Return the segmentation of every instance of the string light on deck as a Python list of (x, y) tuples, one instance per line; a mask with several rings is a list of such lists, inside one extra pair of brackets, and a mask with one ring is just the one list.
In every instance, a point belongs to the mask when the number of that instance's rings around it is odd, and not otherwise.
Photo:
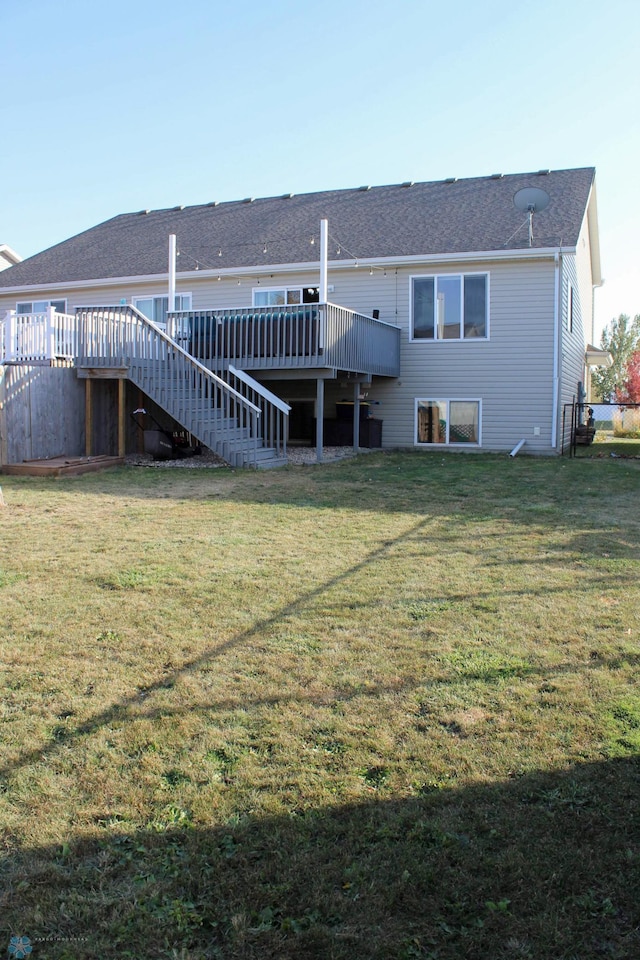
[[(336, 255), (340, 255), (344, 249), (345, 255), (354, 260), (353, 269), (360, 267), (359, 257), (345, 246), (339, 239), (330, 234), (330, 239), (336, 246)], [(381, 271), (386, 278), (386, 268), (373, 264), (369, 264), (369, 275), (372, 276), (375, 271)]]
[[(267, 238), (262, 241), (250, 241), (242, 243), (231, 244), (229, 250), (225, 249), (227, 253), (236, 248), (254, 248), (257, 255), (256, 245), (265, 256), (268, 252), (271, 244), (288, 244), (301, 243), (302, 237), (293, 237)], [(329, 238), (335, 246), (336, 256), (344, 256), (353, 260), (353, 269), (358, 269), (361, 265), (359, 257), (333, 235), (329, 234)], [(183, 251), (176, 251), (176, 256), (186, 256), (194, 263), (194, 271), (209, 270), (217, 274), (216, 278), (219, 282), (223, 279), (217, 268)], [(369, 275), (373, 276), (374, 272), (381, 271), (385, 278), (387, 275), (387, 269), (381, 265), (367, 263)], [(242, 283), (237, 274), (227, 273), (225, 279), (237, 281), (238, 285)], [(307, 242), (312, 246), (316, 246), (316, 237), (312, 233)], [(260, 283), (260, 279), (243, 274), (242, 279), (251, 279)], [(221, 245), (217, 250), (217, 257), (222, 259), (223, 251)]]

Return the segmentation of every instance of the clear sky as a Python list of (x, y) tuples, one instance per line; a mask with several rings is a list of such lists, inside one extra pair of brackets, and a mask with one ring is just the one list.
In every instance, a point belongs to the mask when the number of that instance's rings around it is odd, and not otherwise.
[(25, 258), (117, 214), (136, 210), (357, 186), (587, 166), (596, 166), (604, 287), (596, 292), (596, 323), (600, 328), (620, 313), (640, 313), (640, 163), (639, 0), (450, 0), (449, 4), (424, 0), (187, 0), (0, 0), (0, 31), (3, 83), (0, 98), (0, 239)]

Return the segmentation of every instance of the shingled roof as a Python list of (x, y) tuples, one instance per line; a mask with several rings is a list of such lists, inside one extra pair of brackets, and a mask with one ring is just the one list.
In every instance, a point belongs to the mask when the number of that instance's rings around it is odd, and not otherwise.
[(318, 259), (319, 223), (325, 217), (329, 222), (329, 261), (513, 250), (529, 247), (527, 215), (513, 205), (514, 194), (524, 187), (540, 187), (550, 196), (548, 207), (535, 215), (533, 247), (575, 247), (586, 210), (595, 173), (593, 168), (576, 169), (339, 190), (146, 211), (119, 215), (0, 273), (0, 287), (49, 284), (123, 277), (161, 275), (167, 272), (168, 236), (176, 233), (179, 252), (178, 272), (200, 269), (226, 270), (312, 262)]

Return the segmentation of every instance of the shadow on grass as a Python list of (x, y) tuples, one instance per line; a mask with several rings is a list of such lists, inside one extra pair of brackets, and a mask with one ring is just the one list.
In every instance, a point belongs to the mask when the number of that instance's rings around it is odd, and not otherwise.
[[(263, 644), (265, 639), (276, 626), (312, 607), (322, 597), (329, 595), (338, 584), (347, 582), (399, 549), (408, 557), (414, 543), (429, 537), (433, 517), (427, 516), (414, 523), (397, 536), (383, 540), (357, 563), (335, 576), (330, 577), (311, 589), (300, 592), (296, 599), (267, 617), (258, 618), (253, 625), (222, 643), (214, 644), (196, 657), (186, 660), (170, 671), (163, 670), (158, 677), (136, 685), (129, 696), (94, 714), (75, 726), (69, 724), (61, 741), (49, 740), (22, 752), (13, 760), (0, 765), (0, 777), (9, 778), (20, 768), (69, 749), (77, 742), (116, 721), (121, 722), (128, 718), (152, 718), (157, 714), (149, 698), (159, 691), (174, 685), (181, 676), (196, 672), (223, 658), (228, 652), (238, 647), (250, 648), (256, 642)], [(587, 592), (629, 582), (629, 574), (609, 572), (590, 577), (584, 584), (576, 582), (575, 593)], [(493, 595), (478, 590), (463, 594), (450, 593), (428, 598), (428, 604), (463, 604), (480, 605)], [(611, 533), (606, 540), (607, 557), (625, 559), (636, 556), (638, 551)], [(575, 669), (574, 663), (569, 668), (557, 663), (552, 669), (546, 664), (534, 664), (518, 669), (518, 676), (540, 675), (546, 677)], [(593, 538), (578, 534), (564, 550), (586, 557), (594, 547)], [(221, 712), (239, 706), (238, 700), (218, 701), (201, 703), (198, 710), (208, 713)], [(505, 586), (501, 591), (502, 600), (527, 596), (530, 591), (527, 587), (514, 588)], [(567, 587), (560, 585), (533, 588), (537, 597), (565, 591)], [(363, 694), (360, 689), (355, 693), (335, 688), (329, 699), (345, 700)], [(423, 683), (413, 678), (392, 687), (395, 693), (411, 690)], [(285, 702), (287, 698), (280, 693), (276, 698), (252, 701), (253, 706)], [(476, 676), (469, 670), (459, 676), (458, 681), (478, 679), (488, 680), (486, 671)], [(367, 690), (366, 696), (381, 697), (388, 689), (377, 685)], [(607, 659), (601, 656), (596, 661), (584, 664), (582, 669), (601, 668)], [(449, 548), (440, 538), (433, 547), (443, 557)], [(535, 558), (536, 565), (556, 564), (558, 557)], [(162, 716), (182, 714), (182, 709), (172, 710), (163, 705)], [(416, 554), (417, 563), (424, 557), (421, 551)], [(518, 563), (510, 559), (509, 564), (513, 569)], [(503, 675), (498, 670), (496, 680)], [(449, 549), (460, 549), (456, 544)], [(603, 547), (599, 540), (597, 550)], [(194, 711), (190, 705), (185, 711)]]
[(504, 783), (443, 790), (424, 785), (420, 796), (403, 800), (384, 799), (383, 788), (371, 790), (371, 801), (357, 806), (292, 810), (288, 816), (265, 819), (244, 818), (219, 828), (204, 829), (191, 824), (188, 812), (168, 807), (165, 821), (148, 830), (128, 830), (124, 824), (103, 823), (93, 836), (55, 848), (32, 848), (6, 858), (2, 870), (5, 892), (2, 908), (3, 937), (29, 936), (35, 960), (42, 958), (221, 958), (249, 960), (347, 960), (371, 958), (473, 960), (634, 958), (640, 956), (640, 908), (637, 894), (640, 877), (640, 763), (636, 757), (529, 775)]
[[(415, 539), (428, 537), (431, 518), (426, 516), (395, 537), (384, 540), (374, 549), (365, 554), (361, 561), (309, 590), (302, 591), (295, 601), (258, 620), (249, 628), (223, 642), (210, 646), (206, 651), (168, 671), (163, 669), (159, 677), (137, 684), (130, 695), (93, 714), (77, 725), (68, 724), (61, 739), (48, 740), (21, 752), (13, 760), (0, 765), (0, 778), (7, 780), (21, 768), (72, 748), (86, 737), (113, 723), (133, 719), (175, 716), (188, 712), (221, 713), (242, 705), (237, 699), (200, 702), (199, 707), (169, 708), (164, 703), (159, 714), (149, 699), (156, 693), (174, 685), (180, 677), (197, 672), (221, 659), (234, 648), (250, 648), (256, 642), (262, 644), (274, 627), (295, 615), (299, 615), (339, 584), (348, 581), (400, 548), (406, 553)], [(375, 685), (366, 691), (335, 688), (330, 698), (343, 701), (362, 696), (378, 698), (391, 690), (409, 692), (424, 683), (412, 676), (389, 687)], [(552, 667), (545, 663), (519, 666), (515, 675), (522, 677), (536, 675), (547, 677), (576, 669), (575, 664), (568, 666), (559, 663)], [(473, 595), (449, 593), (442, 597), (429, 597), (428, 604), (482, 604), (483, 598), (491, 596), (478, 590)], [(488, 675), (485, 665), (477, 675), (472, 668), (461, 671), (456, 680), (437, 681), (444, 683), (462, 682), (476, 679), (486, 681), (502, 679), (503, 668), (496, 668), (495, 676)], [(588, 591), (594, 587), (628, 582), (628, 576), (608, 573), (597, 578), (589, 585), (576, 585), (576, 591)], [(617, 665), (617, 661), (600, 655), (594, 660), (582, 665), (582, 670), (599, 669), (605, 664)], [(290, 699), (279, 692), (275, 697), (251, 700), (253, 706), (283, 703)], [(530, 591), (525, 587), (514, 589), (505, 587), (502, 591), (502, 598), (526, 596)], [(565, 586), (538, 588), (532, 588), (536, 596), (565, 591)], [(445, 553), (440, 542), (438, 549), (439, 556)], [(414, 617), (422, 617), (419, 608)], [(611, 543), (608, 548), (616, 555)], [(328, 701), (325, 693), (322, 702)]]

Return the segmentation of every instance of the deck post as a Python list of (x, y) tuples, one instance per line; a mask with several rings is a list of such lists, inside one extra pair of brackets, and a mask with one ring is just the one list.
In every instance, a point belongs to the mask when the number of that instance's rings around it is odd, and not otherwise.
[(126, 381), (122, 378), (118, 380), (118, 457), (125, 458), (126, 449), (125, 426), (125, 393)]
[(0, 466), (8, 462), (8, 444), (6, 424), (7, 416), (6, 391), (6, 370), (0, 369), (0, 405)]
[(85, 382), (85, 455), (89, 458), (92, 454), (93, 415), (92, 392), (92, 381), (88, 376)]
[(324, 380), (318, 377), (317, 382), (316, 409), (316, 455), (318, 463), (323, 461), (323, 428), (324, 406)]
[(328, 219), (322, 219), (320, 223), (320, 276), (319, 301), (322, 305), (327, 302), (328, 290)]
[(44, 359), (51, 360), (55, 359), (56, 353), (55, 318), (56, 312), (55, 308), (49, 305), (46, 310), (46, 323), (44, 348), (45, 354)]
[(4, 356), (7, 361), (12, 360), (17, 356), (16, 341), (17, 343), (16, 326), (16, 310), (7, 310), (4, 323)]
[(360, 425), (360, 383), (356, 382), (354, 385), (354, 407), (353, 438), (353, 442), (354, 452), (357, 453), (359, 449)]
[(170, 327), (170, 320), (169, 316), (175, 309), (176, 271), (176, 234), (169, 234), (168, 283), (167, 334), (173, 337), (174, 332)]

